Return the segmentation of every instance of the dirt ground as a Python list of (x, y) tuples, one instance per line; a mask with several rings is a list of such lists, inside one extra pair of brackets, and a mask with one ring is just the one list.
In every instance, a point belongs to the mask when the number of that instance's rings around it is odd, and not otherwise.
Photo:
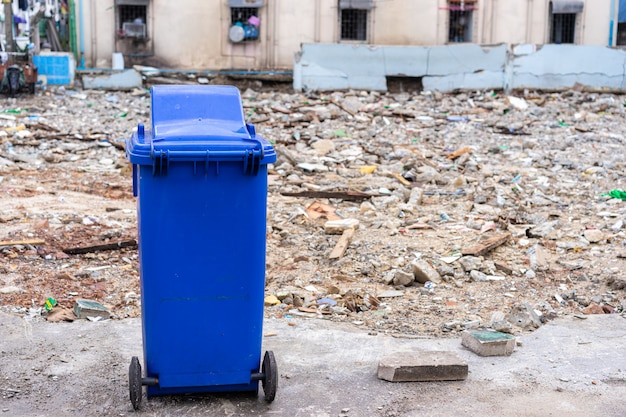
[[(530, 333), (557, 317), (592, 314), (625, 314), (624, 201), (605, 194), (624, 189), (625, 96), (607, 93), (574, 91), (549, 93), (480, 91), (449, 94), (434, 92), (360, 92), (298, 93), (267, 90), (262, 82), (242, 87), (244, 115), (275, 147), (279, 160), (269, 168), (266, 288), (268, 319), (310, 318), (344, 322), (371, 333), (410, 337), (457, 337), (464, 329), (487, 327), (518, 335)], [(53, 297), (58, 303), (53, 312), (70, 311), (76, 298), (94, 299), (109, 308), (114, 320), (139, 317), (140, 305), (135, 202), (124, 144), (139, 123), (150, 124), (150, 102), (147, 90), (105, 92), (52, 87), (12, 99), (2, 98), (0, 120), (0, 307), (3, 312), (33, 320), (46, 320), (45, 300)], [(355, 219), (359, 223), (342, 256), (328, 258), (341, 236), (324, 232), (328, 219)], [(129, 247), (72, 254), (72, 249), (123, 242)], [(491, 238), (499, 243), (471, 257), (472, 249)]]

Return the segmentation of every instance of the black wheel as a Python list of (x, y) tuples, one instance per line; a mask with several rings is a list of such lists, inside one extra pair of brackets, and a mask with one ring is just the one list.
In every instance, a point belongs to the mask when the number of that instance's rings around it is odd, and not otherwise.
[(28, 90), (30, 94), (35, 94), (35, 83), (29, 83), (28, 86)]
[(19, 69), (11, 67), (7, 68), (8, 85), (9, 91), (9, 95), (12, 99), (16, 95), (20, 88), (20, 74)]
[(133, 356), (129, 368), (129, 385), (130, 399), (133, 407), (136, 411), (140, 407), (142, 398), (142, 372), (140, 363), (137, 357)]
[(265, 394), (265, 399), (267, 402), (271, 402), (275, 399), (277, 387), (278, 374), (277, 365), (274, 355), (272, 351), (266, 351), (264, 357), (262, 364), (262, 373), (264, 374), (264, 378), (262, 380), (263, 389)]

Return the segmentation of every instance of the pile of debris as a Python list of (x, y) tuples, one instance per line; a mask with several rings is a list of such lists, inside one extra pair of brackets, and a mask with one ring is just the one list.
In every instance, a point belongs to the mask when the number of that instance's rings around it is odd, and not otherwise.
[[(515, 96), (489, 91), (443, 94), (435, 92), (389, 94), (376, 92), (290, 93), (260, 92), (248, 89), (242, 95), (246, 117), (275, 147), (279, 159), (269, 170), (266, 314), (288, 320), (303, 317), (348, 321), (372, 330), (406, 336), (443, 335), (481, 326), (512, 334), (534, 329), (557, 316), (624, 312), (626, 283), (620, 273), (624, 268), (624, 179), (625, 96), (577, 91), (546, 94), (524, 91)], [(148, 123), (150, 111), (146, 90), (129, 93), (52, 89), (34, 97), (20, 98), (20, 108), (0, 114), (0, 221), (3, 225), (0, 276), (0, 302), (5, 310), (22, 312), (41, 307), (48, 296), (69, 307), (74, 297), (95, 299), (110, 307), (115, 318), (139, 315), (139, 288), (136, 248), (128, 243), (136, 239), (136, 215), (128, 164), (124, 156), (123, 143), (139, 122)], [(45, 244), (28, 243), (29, 238), (45, 240)], [(108, 251), (92, 248), (108, 244)]]

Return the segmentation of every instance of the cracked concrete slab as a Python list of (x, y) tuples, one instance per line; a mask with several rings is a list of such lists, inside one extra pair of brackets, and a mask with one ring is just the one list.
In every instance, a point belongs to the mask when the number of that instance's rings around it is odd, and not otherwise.
[[(146, 401), (138, 412), (133, 412), (128, 396), (128, 368), (131, 356), (142, 356), (141, 319), (110, 320), (101, 322), (46, 323), (0, 314), (1, 349), (0, 370), (3, 416), (37, 416), (54, 414), (68, 416), (100, 415), (105, 416), (136, 415), (165, 416), (240, 416), (263, 415), (292, 416), (337, 416), (343, 413), (352, 416), (521, 416), (567, 415), (572, 416), (620, 416), (626, 413), (623, 399), (626, 394), (626, 350), (618, 348), (626, 343), (626, 320), (618, 315), (591, 316), (584, 320), (573, 318), (556, 320), (545, 325), (533, 333), (519, 338), (521, 344), (510, 357), (480, 357), (462, 347), (459, 338), (440, 339), (391, 337), (364, 331), (357, 326), (316, 319), (267, 319), (264, 324), (264, 349), (274, 350), (278, 363), (279, 378), (277, 396), (273, 403), (265, 403), (262, 395), (222, 394), (156, 397)], [(377, 379), (377, 363), (392, 352), (451, 351), (468, 363), (469, 375), (465, 381), (392, 383)]]

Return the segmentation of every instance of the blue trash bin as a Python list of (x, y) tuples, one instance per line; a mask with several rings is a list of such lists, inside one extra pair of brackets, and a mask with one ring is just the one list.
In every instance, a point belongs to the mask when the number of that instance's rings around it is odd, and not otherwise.
[(140, 406), (143, 385), (147, 385), (147, 396), (170, 394), (230, 391), (257, 391), (259, 380), (263, 384), (266, 400), (273, 401), (276, 392), (277, 372), (273, 352), (267, 351), (261, 364), (261, 350), (265, 276), (267, 164), (276, 161), (275, 149), (262, 137), (257, 135), (253, 126), (245, 123), (239, 90), (231, 86), (182, 86), (162, 85), (151, 88), (152, 130), (139, 124), (137, 131), (126, 142), (127, 156), (133, 167), (133, 193), (137, 197), (139, 257), (145, 377), (137, 357), (133, 357), (129, 369), (130, 398), (135, 408)]

